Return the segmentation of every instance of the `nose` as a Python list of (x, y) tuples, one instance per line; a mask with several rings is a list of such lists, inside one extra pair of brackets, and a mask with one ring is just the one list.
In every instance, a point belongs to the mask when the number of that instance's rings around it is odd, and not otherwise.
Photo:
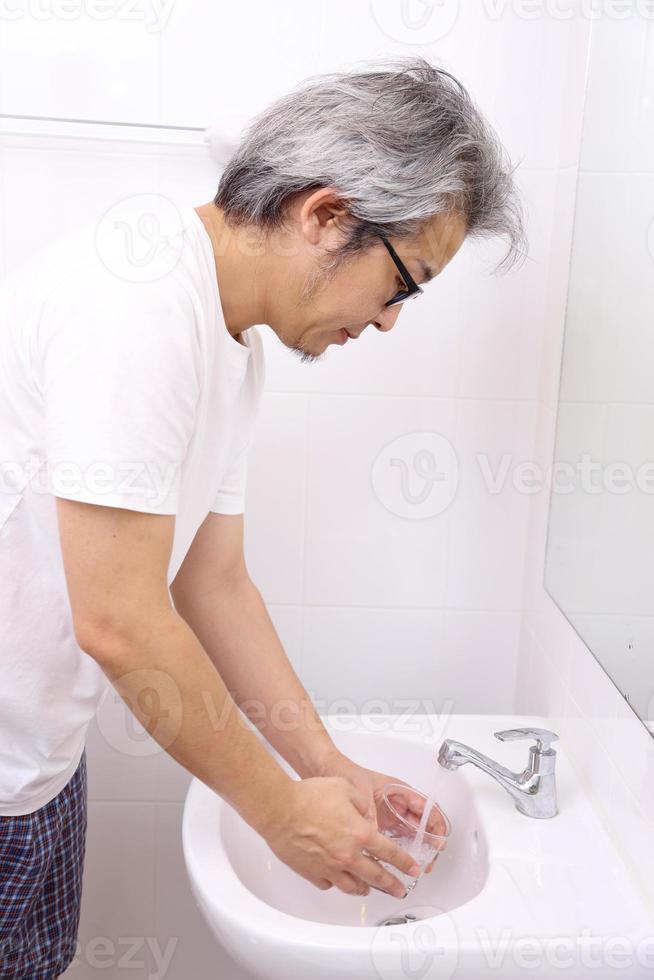
[(397, 304), (393, 307), (383, 308), (376, 319), (369, 321), (372, 323), (382, 332), (386, 332), (392, 329), (401, 311), (401, 304)]

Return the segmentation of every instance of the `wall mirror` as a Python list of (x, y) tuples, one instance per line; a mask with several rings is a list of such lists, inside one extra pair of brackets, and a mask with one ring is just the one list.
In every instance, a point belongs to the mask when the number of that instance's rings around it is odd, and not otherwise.
[(643, 722), (654, 735), (654, 98), (654, 25), (609, 23), (594, 25), (590, 54), (561, 374), (545, 567), (545, 588)]

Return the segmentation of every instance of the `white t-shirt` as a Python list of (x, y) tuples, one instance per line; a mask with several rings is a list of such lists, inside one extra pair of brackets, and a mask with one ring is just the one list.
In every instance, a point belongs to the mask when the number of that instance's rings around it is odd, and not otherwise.
[[(81, 757), (88, 725), (111, 685), (100, 668), (75, 640), (61, 553), (54, 495), (145, 512), (176, 515), (174, 542), (168, 573), (169, 586), (207, 512), (243, 513), (247, 458), (265, 374), (262, 340), (255, 326), (243, 331), (240, 341), (230, 335), (224, 322), (211, 239), (193, 206), (176, 209), (178, 229), (160, 236), (154, 255), (144, 261), (129, 243), (130, 228), (119, 220), (99, 230), (91, 223), (42, 250), (0, 283), (0, 815), (28, 814), (53, 799), (71, 778)], [(156, 204), (146, 215), (152, 228), (160, 228)], [(170, 232), (170, 201), (164, 218)]]

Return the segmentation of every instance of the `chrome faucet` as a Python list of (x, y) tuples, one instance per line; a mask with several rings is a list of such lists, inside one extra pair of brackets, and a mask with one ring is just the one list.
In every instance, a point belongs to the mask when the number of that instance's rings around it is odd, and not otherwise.
[(549, 745), (559, 738), (554, 732), (538, 728), (518, 728), (494, 732), (495, 737), (503, 741), (532, 738), (537, 742), (530, 747), (528, 767), (521, 773), (514, 773), (470, 746), (450, 739), (444, 740), (439, 749), (438, 762), (446, 769), (453, 770), (469, 762), (486, 772), (504, 787), (514, 800), (516, 808), (525, 815), (537, 818), (550, 818), (558, 813), (556, 795), (555, 772), (556, 753)]

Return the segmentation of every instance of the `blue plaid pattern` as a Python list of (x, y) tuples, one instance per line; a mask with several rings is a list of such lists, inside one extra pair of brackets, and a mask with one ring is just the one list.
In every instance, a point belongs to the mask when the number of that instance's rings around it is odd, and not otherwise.
[(87, 789), (86, 752), (85, 748), (77, 768), (69, 782), (57, 796), (33, 813), (15, 816), (0, 816), (0, 977), (4, 980), (52, 980), (64, 972), (75, 956), (79, 921), (87, 822)]

